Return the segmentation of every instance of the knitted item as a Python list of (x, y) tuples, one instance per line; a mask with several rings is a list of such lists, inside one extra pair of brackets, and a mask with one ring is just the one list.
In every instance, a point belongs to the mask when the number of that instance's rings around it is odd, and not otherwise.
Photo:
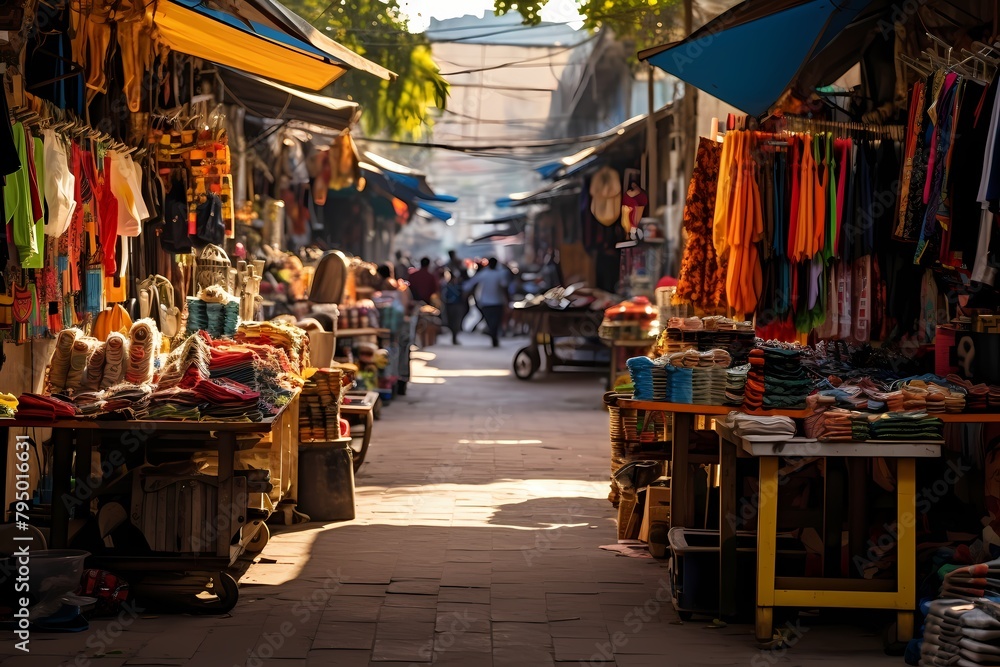
[(65, 388), (69, 392), (79, 391), (83, 384), (84, 374), (91, 356), (96, 348), (97, 344), (96, 338), (82, 337), (76, 340), (73, 346), (70, 356)]
[(106, 389), (119, 383), (123, 380), (125, 373), (126, 358), (128, 354), (128, 345), (126, 337), (118, 332), (111, 332), (105, 345), (105, 363), (100, 384), (100, 389)]
[(71, 352), (74, 344), (83, 333), (77, 329), (65, 329), (58, 334), (53, 355), (50, 361), (49, 372), (49, 380), (53, 393), (61, 393), (65, 390)]
[(148, 317), (135, 322), (129, 332), (129, 348), (125, 366), (125, 381), (138, 385), (145, 384), (152, 381), (154, 360), (156, 352), (159, 348), (159, 336), (154, 321)]
[(103, 373), (106, 354), (106, 343), (100, 342), (95, 348), (89, 360), (85, 370), (81, 387), (83, 390), (94, 391), (100, 389), (100, 385)]

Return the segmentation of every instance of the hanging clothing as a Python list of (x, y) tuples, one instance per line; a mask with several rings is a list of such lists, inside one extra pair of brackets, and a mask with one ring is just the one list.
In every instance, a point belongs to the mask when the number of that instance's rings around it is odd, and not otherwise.
[(676, 296), (704, 310), (725, 306), (725, 262), (718, 259), (713, 240), (713, 229), (719, 173), (723, 145), (711, 139), (701, 138), (697, 151), (696, 160), (688, 190), (683, 219), (683, 225), (687, 236)]

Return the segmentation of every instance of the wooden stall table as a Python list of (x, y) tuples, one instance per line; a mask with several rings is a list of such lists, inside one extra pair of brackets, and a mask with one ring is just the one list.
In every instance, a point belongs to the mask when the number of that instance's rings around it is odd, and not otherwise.
[(358, 448), (352, 447), (354, 453), (353, 468), (356, 473), (363, 463), (372, 437), (375, 409), (380, 397), (378, 391), (355, 392), (349, 392), (345, 395), (340, 407), (341, 415), (358, 418), (363, 428), (363, 433), (360, 439), (361, 441)]
[[(294, 396), (275, 416), (259, 422), (189, 421), (169, 420), (98, 420), (77, 418), (54, 421), (30, 420), (13, 420), (10, 427), (52, 428), (53, 449), (51, 521), (49, 547), (55, 549), (68, 548), (70, 509), (74, 505), (90, 509), (90, 501), (100, 489), (89, 492), (77, 501), (72, 488), (72, 478), (76, 478), (78, 486), (91, 478), (93, 447), (99, 444), (101, 433), (113, 432), (121, 435), (121, 442), (132, 452), (186, 450), (191, 446), (184, 441), (197, 441), (199, 451), (218, 451), (217, 494), (216, 518), (233, 516), (229, 528), (248, 526), (250, 517), (247, 505), (235, 507), (237, 483), (234, 468), (237, 451), (254, 448), (259, 441), (270, 439), (270, 458), (280, 466), (274, 471), (278, 500), (293, 498), (296, 490), (298, 435), (298, 396)], [(223, 613), (235, 605), (238, 594), (235, 578), (225, 572), (245, 553), (252, 535), (233, 545), (234, 532), (225, 528), (220, 519), (209, 549), (174, 554), (158, 554), (149, 556), (113, 555), (92, 559), (115, 571), (188, 573), (195, 571), (216, 574), (216, 590), (221, 602), (219, 608), (205, 608), (208, 612)], [(253, 527), (264, 531), (263, 517), (258, 517)]]
[[(762, 438), (747, 439), (734, 433), (726, 424), (716, 422), (716, 430), (720, 437), (721, 474), (720, 495), (720, 614), (732, 613), (735, 609), (735, 586), (736, 566), (735, 523), (727, 520), (736, 514), (736, 457), (740, 456), (758, 458), (760, 467), (757, 518), (757, 598), (755, 631), (758, 641), (772, 640), (774, 607), (889, 609), (897, 612), (897, 637), (904, 641), (913, 635), (916, 576), (916, 533), (912, 525), (916, 512), (916, 458), (935, 458), (941, 455), (941, 441), (915, 441), (819, 442), (808, 438), (794, 437), (766, 441)], [(777, 577), (775, 573), (779, 476), (779, 459), (785, 457), (842, 458), (857, 459), (891, 458), (896, 460), (897, 532), (897, 581), (836, 578)]]
[[(618, 399), (618, 406), (623, 409), (634, 409), (638, 411), (639, 424), (644, 423), (644, 412), (664, 412), (673, 415), (672, 435), (671, 478), (671, 526), (694, 527), (694, 510), (688, 472), (688, 467), (691, 462), (689, 449), (690, 445), (690, 434), (694, 427), (694, 417), (700, 415), (712, 417), (724, 416), (733, 411), (742, 411), (739, 406), (727, 406), (677, 403), (628, 399)], [(805, 410), (773, 410), (753, 414), (804, 418), (809, 412)]]

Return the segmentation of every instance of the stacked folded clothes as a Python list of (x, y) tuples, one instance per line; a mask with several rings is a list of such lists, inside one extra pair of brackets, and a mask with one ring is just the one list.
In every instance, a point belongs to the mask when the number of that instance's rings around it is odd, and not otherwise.
[(106, 413), (119, 412), (131, 418), (141, 419), (145, 417), (154, 387), (150, 384), (139, 385), (128, 383), (121, 383), (103, 392), (103, 402), (102, 411)]
[(738, 436), (783, 436), (794, 437), (797, 431), (795, 423), (791, 418), (782, 416), (771, 416), (751, 415), (736, 411), (732, 411), (726, 421)]
[(215, 340), (211, 348), (210, 377), (215, 378), (227, 378), (258, 390), (258, 381), (255, 369), (255, 362), (257, 355), (254, 351), (244, 346), (222, 344)]
[(812, 391), (813, 383), (806, 374), (802, 364), (802, 351), (795, 349), (767, 348), (763, 350), (764, 362), (763, 370), (764, 380), (764, 388), (762, 405), (765, 409), (786, 408), (804, 408), (806, 398)]
[(299, 405), (299, 431), (301, 440), (328, 441), (338, 439), (340, 432), (339, 422), (340, 418), (339, 410), (342, 392), (342, 373), (339, 369), (325, 368), (318, 369), (306, 381), (301, 391)]
[(724, 392), (724, 404), (731, 405), (740, 405), (744, 403), (747, 374), (750, 368), (749, 363), (731, 368), (725, 370), (726, 376)]
[(224, 378), (213, 378), (205, 380), (200, 380), (190, 387), (195, 391), (201, 401), (200, 409), (203, 418), (216, 421), (260, 421), (264, 418), (257, 404), (261, 394), (240, 383)]
[(920, 411), (905, 411), (903, 412), (890, 412), (878, 415), (870, 415), (866, 416), (869, 432), (868, 439), (883, 440), (943, 440), (943, 422), (939, 418), (931, 416), (926, 412)]
[(189, 377), (196, 379), (207, 379), (210, 375), (211, 352), (210, 339), (206, 334), (194, 334), (187, 338), (169, 354), (157, 378), (158, 389), (164, 389), (176, 386)]
[(193, 389), (176, 386), (165, 388), (159, 388), (150, 396), (150, 406), (146, 416), (151, 419), (199, 420), (201, 416), (199, 408), (200, 397)]
[(16, 419), (21, 420), (30, 420), (53, 421), (75, 417), (77, 412), (73, 404), (51, 396), (29, 393), (24, 393), (19, 398)]
[(765, 383), (764, 368), (765, 361), (763, 349), (753, 349), (748, 355), (749, 368), (745, 382), (744, 397), (744, 407), (748, 410), (753, 411), (760, 410), (763, 405)]
[(654, 396), (652, 370), (655, 362), (647, 357), (635, 357), (627, 360), (626, 364), (630, 374), (634, 388), (633, 397), (638, 400), (655, 400)]
[[(973, 667), (1000, 664), (1000, 604), (995, 600), (1000, 592), (995, 578), (989, 578), (973, 584), (984, 592), (981, 596), (948, 595), (942, 590), (944, 598), (932, 601), (928, 606), (920, 652), (920, 665), (939, 666)], [(996, 577), (997, 572), (991, 569), (986, 576)], [(980, 565), (985, 567), (994, 565), (990, 563)]]
[(291, 365), (291, 370), (300, 375), (309, 364), (309, 336), (302, 328), (282, 322), (261, 322), (259, 323), (244, 323), (239, 326), (236, 337), (237, 342), (269, 345), (284, 350)]
[(665, 392), (667, 401), (677, 403), (682, 403), (689, 404), (693, 403), (693, 369), (689, 368), (682, 368), (671, 365), (666, 365), (665, 369), (667, 372), (667, 380)]
[(239, 299), (218, 286), (211, 286), (202, 290), (197, 297), (187, 297), (188, 311), (187, 335), (191, 335), (200, 331), (205, 331), (215, 338), (231, 338), (236, 334), (239, 323)]

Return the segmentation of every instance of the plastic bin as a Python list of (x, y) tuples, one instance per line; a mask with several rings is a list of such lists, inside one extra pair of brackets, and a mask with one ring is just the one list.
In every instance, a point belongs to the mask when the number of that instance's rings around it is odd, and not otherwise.
[[(684, 619), (695, 614), (718, 616), (720, 567), (719, 562), (719, 531), (674, 527), (669, 532), (668, 537), (671, 554), (668, 568), (673, 606)], [(738, 615), (752, 615), (756, 602), (756, 533), (740, 532), (737, 536), (737, 584), (736, 599)], [(805, 572), (806, 552), (799, 541), (789, 537), (779, 537), (778, 548), (777, 571), (788, 576), (801, 576)]]
[[(63, 598), (75, 595), (80, 586), (85, 560), (90, 554), (85, 551), (61, 549), (30, 551), (28, 592), (29, 602), (29, 616), (32, 621), (48, 617), (59, 610), (63, 605)], [(14, 607), (16, 601), (23, 595), (14, 591), (14, 577), (10, 577), (3, 585), (0, 601)], [(17, 572), (18, 564), (16, 559), (12, 557), (0, 559), (0, 568), (10, 568), (10, 572)]]
[(299, 447), (299, 471), (297, 509), (317, 521), (346, 521), (355, 519), (355, 492), (353, 468), (353, 453), (350, 447), (350, 438), (344, 438), (338, 441), (301, 443)]

